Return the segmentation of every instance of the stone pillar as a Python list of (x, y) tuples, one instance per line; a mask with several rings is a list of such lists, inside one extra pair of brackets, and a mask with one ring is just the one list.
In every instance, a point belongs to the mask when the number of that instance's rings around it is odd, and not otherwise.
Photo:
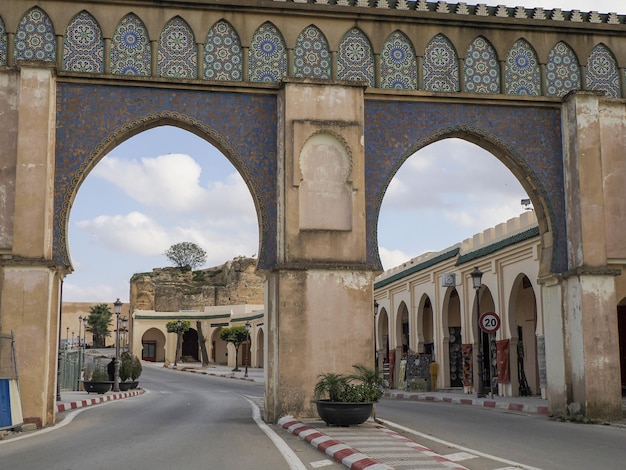
[(23, 414), (26, 422), (35, 422), (39, 427), (54, 422), (60, 284), (63, 273), (57, 269), (52, 261), (55, 107), (55, 81), (51, 70), (22, 64), (19, 69), (17, 80), (13, 81), (12, 72), (2, 76), (2, 88), (9, 87), (7, 95), (16, 97), (13, 102), (0, 102), (0, 111), (6, 111), (4, 125), (0, 133), (0, 140), (9, 144), (3, 151), (3, 160), (14, 170), (1, 174), (3, 186), (13, 189), (13, 207), (3, 206), (1, 217), (6, 220), (12, 216), (11, 233), (2, 233), (3, 254), (0, 260), (0, 328), (4, 332), (14, 331)]
[(285, 83), (279, 101), (279, 143), (278, 262), (274, 270), (267, 274), (267, 345), (266, 420), (274, 422), (284, 415), (314, 416), (316, 412), (311, 400), (318, 375), (325, 372), (353, 373), (352, 364), (362, 364), (373, 369), (373, 284), (375, 273), (366, 266), (366, 242), (363, 125), (363, 88), (359, 86), (339, 86), (332, 84), (313, 84), (294, 79)]
[[(600, 94), (592, 92), (577, 92), (567, 95), (563, 109), (564, 171), (565, 176), (569, 269), (565, 276), (563, 309), (565, 356), (565, 373), (568, 378), (568, 401), (579, 404), (582, 413), (591, 419), (606, 420), (622, 419), (618, 328), (614, 276), (620, 272), (608, 268), (607, 253), (607, 221), (605, 183), (607, 168), (603, 168), (603, 152), (616, 147), (610, 143), (618, 137), (613, 126), (623, 127), (624, 120), (603, 119), (603, 106)], [(556, 332), (552, 330), (550, 339), (554, 339)]]

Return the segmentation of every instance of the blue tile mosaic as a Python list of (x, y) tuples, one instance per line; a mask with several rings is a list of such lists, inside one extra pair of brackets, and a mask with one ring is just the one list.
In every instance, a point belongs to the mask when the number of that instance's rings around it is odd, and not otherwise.
[(466, 137), (470, 140), (486, 142), (498, 149), (525, 175), (530, 179), (535, 190), (526, 185), (528, 191), (542, 201), (551, 224), (554, 243), (552, 265), (554, 272), (562, 272), (567, 268), (565, 228), (565, 207), (561, 135), (561, 117), (560, 108), (532, 107), (513, 107), (489, 105), (386, 101), (373, 100), (365, 102), (365, 171), (367, 200), (366, 204), (367, 242), (367, 263), (379, 266), (376, 229), (380, 208), (384, 194), (391, 180), (399, 168), (413, 153), (429, 144), (447, 137)]
[(75, 193), (94, 166), (112, 149), (138, 131), (160, 125), (175, 125), (194, 132), (219, 148), (240, 173), (250, 189), (258, 212), (261, 241), (259, 256), (259, 269), (268, 269), (276, 263), (277, 202), (277, 147), (277, 110), (276, 97), (269, 95), (172, 90), (148, 88), (59, 83), (57, 89), (57, 115), (54, 210), (55, 215), (53, 247), (55, 260), (62, 265), (69, 265), (69, 255), (67, 251), (67, 222)]
[(127, 15), (120, 21), (115, 30), (111, 41), (110, 68), (112, 74), (119, 75), (142, 76), (151, 76), (151, 48), (148, 33), (146, 28), (142, 21), (135, 15), (131, 13)]
[(171, 19), (164, 27), (160, 35), (158, 42), (157, 65), (157, 73), (159, 77), (178, 78), (185, 78), (190, 79), (197, 78), (197, 46), (194, 39), (192, 30), (186, 22), (178, 16)]
[(301, 32), (296, 41), (294, 49), (294, 56), (293, 73), (295, 77), (327, 79), (331, 79), (331, 56), (329, 46), (326, 37), (317, 27), (310, 25)]
[(411, 42), (405, 34), (399, 31), (395, 31), (386, 39), (381, 51), (380, 58), (380, 88), (413, 90), (418, 88), (417, 67), (417, 63), (415, 51)]
[(465, 91), (473, 93), (479, 93), (496, 94), (500, 93), (500, 71), (499, 64), (496, 52), (492, 45), (483, 37), (477, 37), (469, 46), (467, 50), (464, 66), (464, 75)]
[(26, 13), (19, 23), (15, 34), (14, 55), (15, 60), (19, 60), (52, 62), (56, 62), (56, 39), (54, 29), (51, 21), (47, 14), (38, 7), (34, 7)]
[(349, 81), (362, 81), (371, 87), (375, 87), (374, 66), (374, 60), (371, 45), (368, 39), (360, 29), (353, 28), (345, 34), (340, 43), (337, 58), (337, 79)]
[(508, 52), (505, 67), (505, 93), (511, 95), (518, 95), (541, 96), (541, 78), (539, 62), (535, 51), (529, 43), (525, 39), (520, 39), (516, 41)]
[(7, 65), (8, 57), (8, 42), (7, 37), (6, 30), (3, 19), (0, 16), (0, 66)]
[(266, 22), (258, 28), (253, 37), (249, 52), (249, 81), (254, 82), (277, 82), (287, 75), (287, 52), (283, 37), (278, 30), (273, 24)]
[(619, 78), (619, 71), (614, 57), (611, 51), (603, 44), (599, 44), (594, 47), (589, 56), (586, 69), (585, 82), (587, 90), (604, 91), (605, 95), (611, 98), (621, 98)]
[(66, 71), (93, 73), (104, 73), (104, 64), (103, 60), (104, 52), (104, 42), (100, 27), (95, 18), (85, 11), (83, 11), (78, 14), (69, 22), (65, 31), (63, 43), (63, 52), (62, 69)]
[(546, 65), (546, 95), (554, 97), (562, 97), (572, 90), (577, 90), (581, 89), (581, 78), (579, 64), (577, 59), (573, 51), (568, 45), (561, 41), (549, 52), (548, 59)]
[(224, 20), (220, 20), (210, 29), (206, 37), (203, 58), (203, 72), (204, 78), (208, 80), (229, 81), (239, 81), (243, 80), (243, 62), (242, 49), (239, 36), (232, 26)]
[(427, 91), (442, 92), (455, 92), (460, 90), (458, 57), (451, 42), (442, 34), (439, 34), (430, 40), (426, 47), (423, 62), (423, 89)]

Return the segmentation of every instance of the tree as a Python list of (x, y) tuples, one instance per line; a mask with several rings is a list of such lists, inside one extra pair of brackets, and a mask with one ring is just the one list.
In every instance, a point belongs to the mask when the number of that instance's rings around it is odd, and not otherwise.
[(181, 268), (186, 267), (194, 268), (203, 265), (206, 261), (206, 251), (194, 243), (188, 242), (181, 242), (171, 246), (164, 254), (174, 265)]
[(204, 336), (202, 329), (201, 321), (197, 319), (196, 324), (196, 329), (198, 333), (198, 339), (200, 347), (201, 355), (201, 359), (203, 367), (209, 366), (209, 359), (207, 350), (206, 345), (206, 339)]
[(111, 333), (109, 327), (112, 321), (112, 313), (107, 304), (102, 303), (92, 306), (87, 320), (88, 324), (85, 330), (93, 335), (92, 348), (104, 348), (106, 337), (110, 337)]
[(177, 333), (177, 340), (175, 358), (175, 366), (180, 359), (180, 354), (182, 347), (182, 337), (184, 333), (190, 329), (190, 322), (187, 320), (173, 320), (166, 323), (166, 328), (167, 332), (173, 333)]
[(223, 328), (220, 332), (220, 338), (225, 341), (234, 345), (236, 352), (235, 367), (232, 371), (239, 371), (238, 364), (239, 348), (241, 344), (247, 341), (248, 337), (248, 330), (243, 326), (233, 326), (231, 327)]

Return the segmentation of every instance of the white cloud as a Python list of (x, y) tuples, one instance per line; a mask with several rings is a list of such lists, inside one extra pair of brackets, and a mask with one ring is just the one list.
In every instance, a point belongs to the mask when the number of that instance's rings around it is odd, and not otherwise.
[(170, 246), (170, 238), (165, 230), (154, 220), (139, 212), (132, 212), (126, 215), (119, 215), (111, 216), (101, 215), (89, 220), (77, 221), (76, 226), (86, 233), (90, 233), (94, 243), (99, 243), (103, 246), (115, 251), (121, 251), (149, 256), (162, 253)]
[[(75, 302), (110, 303), (120, 296), (120, 292), (128, 292), (128, 287), (123, 289), (115, 288), (110, 285), (99, 283), (85, 286), (66, 281), (63, 284), (63, 298)], [(73, 278), (79, 282), (80, 278)]]
[(383, 266), (387, 269), (392, 267), (397, 266), (412, 258), (413, 257), (404, 252), (400, 250), (389, 250), (383, 246), (379, 246), (379, 253), (381, 260)]
[(136, 201), (146, 206), (177, 213), (194, 211), (206, 204), (208, 193), (199, 183), (201, 171), (200, 165), (189, 155), (181, 154), (170, 154), (149, 158), (142, 158), (138, 160), (124, 160), (111, 156), (104, 158), (94, 170), (94, 174), (115, 185)]

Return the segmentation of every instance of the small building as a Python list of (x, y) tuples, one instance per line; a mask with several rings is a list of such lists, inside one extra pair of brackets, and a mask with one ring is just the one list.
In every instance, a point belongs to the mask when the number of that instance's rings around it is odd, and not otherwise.
[(191, 327), (183, 336), (181, 355), (181, 362), (196, 362), (201, 360), (201, 340), (204, 339), (210, 363), (235, 367), (235, 350), (232, 344), (228, 344), (220, 338), (220, 331), (225, 327), (250, 325), (250, 342), (242, 344), (239, 354), (239, 366), (264, 367), (264, 306), (257, 304), (238, 305), (212, 306), (206, 307), (202, 310), (183, 310), (176, 312), (159, 312), (152, 310), (135, 310), (132, 315), (133, 329), (132, 352), (143, 360), (155, 362), (175, 362), (176, 343), (177, 339), (176, 334), (167, 332), (166, 324), (171, 321), (184, 320), (190, 321)]

